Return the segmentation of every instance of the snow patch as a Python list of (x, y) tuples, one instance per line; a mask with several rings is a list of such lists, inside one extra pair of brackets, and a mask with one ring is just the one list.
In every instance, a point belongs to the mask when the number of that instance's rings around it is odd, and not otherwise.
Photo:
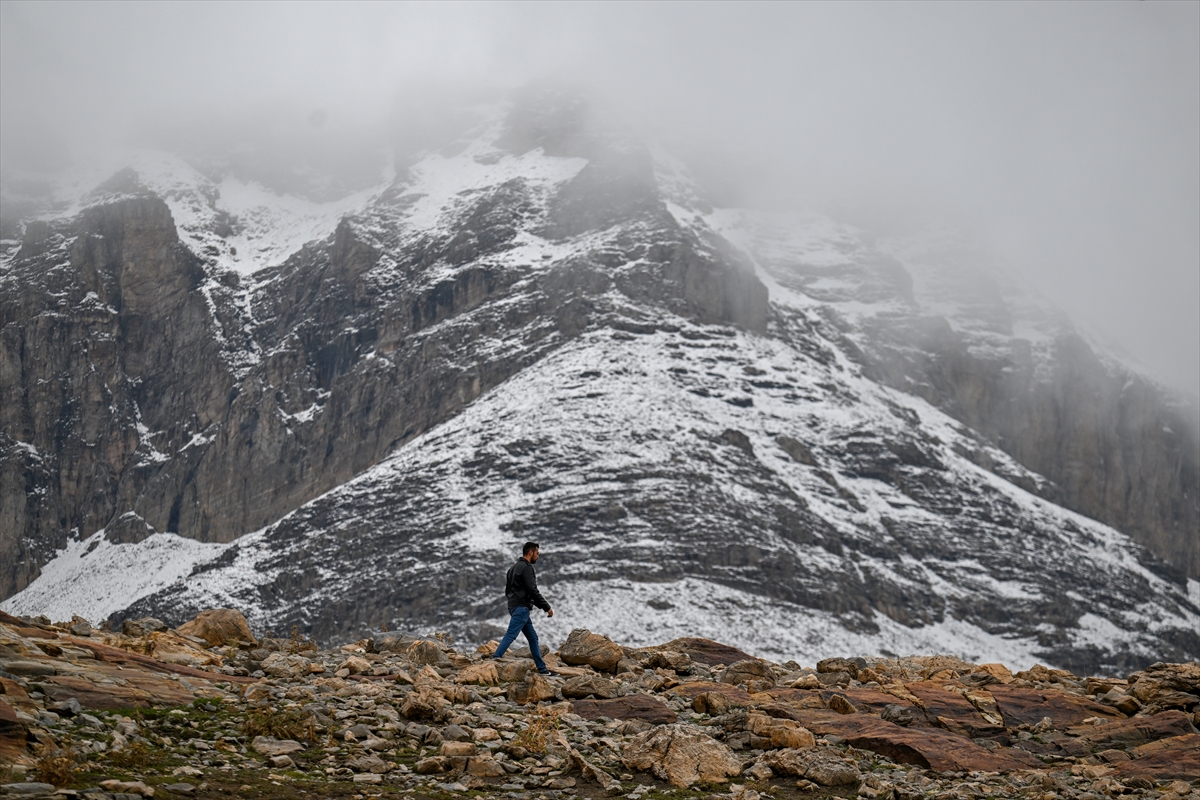
[[(549, 643), (563, 642), (572, 629), (581, 627), (604, 634), (625, 645), (638, 647), (660, 644), (675, 638), (704, 635), (756, 655), (781, 662), (793, 659), (802, 664), (813, 664), (836, 653), (888, 657), (947, 653), (976, 663), (1001, 662), (1015, 669), (1025, 669), (1044, 660), (1034, 639), (998, 637), (970, 623), (949, 618), (920, 628), (908, 628), (878, 613), (874, 618), (878, 633), (850, 631), (836, 615), (787, 603), (698, 579), (691, 578), (667, 583), (642, 583), (619, 579), (602, 581), (559, 581), (543, 589), (555, 609), (555, 617), (535, 620), (541, 638)], [(488, 621), (500, 627), (508, 624), (504, 615)]]
[(70, 619), (75, 613), (93, 621), (99, 621), (164, 588), (187, 576), (195, 565), (214, 558), (229, 545), (202, 543), (170, 533), (157, 533), (136, 544), (118, 544), (108, 541), (102, 530), (85, 539), (71, 541), (49, 562), (42, 567), (39, 577), (22, 591), (0, 603), (0, 609), (14, 615), (45, 615), (55, 619)]

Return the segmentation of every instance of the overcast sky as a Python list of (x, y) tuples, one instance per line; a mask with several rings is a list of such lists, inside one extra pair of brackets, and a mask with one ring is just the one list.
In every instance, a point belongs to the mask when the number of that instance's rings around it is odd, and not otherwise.
[(1153, 375), (1200, 396), (1200, 2), (850, 4), (846, 3), (480, 4), (25, 3), (4, 0), (0, 5), (0, 141), (4, 159), (117, 140), (150, 127), (264, 117), (279, 109), (325, 110), (332, 125), (368, 125), (391, 115), (397, 98), (431, 86), (513, 85), (549, 78), (587, 84), (645, 131), (726, 153), (757, 202), (831, 209), (851, 221), (886, 230), (946, 222), (964, 226), (992, 244), (995, 254), (1084, 325), (1120, 344)]

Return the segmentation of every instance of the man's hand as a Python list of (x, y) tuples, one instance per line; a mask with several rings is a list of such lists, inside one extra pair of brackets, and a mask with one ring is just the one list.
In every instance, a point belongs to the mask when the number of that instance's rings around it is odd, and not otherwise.
[(547, 616), (549, 617), (553, 617), (554, 613), (553, 609), (549, 609), (547, 612)]

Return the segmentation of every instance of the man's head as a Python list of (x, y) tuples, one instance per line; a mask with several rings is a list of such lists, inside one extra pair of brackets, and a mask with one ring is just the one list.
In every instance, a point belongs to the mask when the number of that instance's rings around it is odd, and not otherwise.
[(538, 560), (540, 547), (537, 542), (526, 542), (523, 547), (523, 557), (531, 564), (535, 563)]

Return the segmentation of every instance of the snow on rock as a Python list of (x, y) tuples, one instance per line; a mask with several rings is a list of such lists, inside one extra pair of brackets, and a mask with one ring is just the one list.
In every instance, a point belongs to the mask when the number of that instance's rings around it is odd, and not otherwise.
[(134, 545), (109, 542), (102, 530), (85, 539), (72, 541), (51, 561), (42, 567), (41, 574), (25, 589), (0, 603), (0, 608), (13, 615), (31, 615), (44, 614), (54, 619), (69, 619), (76, 614), (93, 621), (105, 619), (111, 614), (186, 577), (197, 564), (207, 561), (225, 549), (226, 545), (201, 543), (169, 533), (154, 534)]

